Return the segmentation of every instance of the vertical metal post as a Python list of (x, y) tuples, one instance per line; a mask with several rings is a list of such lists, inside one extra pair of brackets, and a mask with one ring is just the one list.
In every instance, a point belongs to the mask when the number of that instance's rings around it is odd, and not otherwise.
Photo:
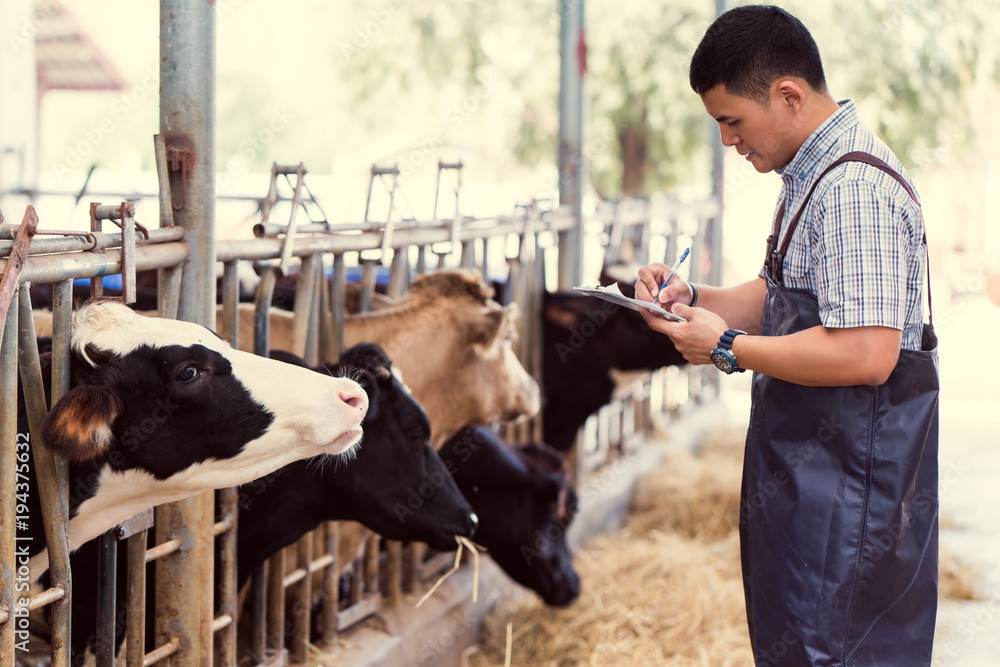
[[(175, 224), (184, 228), (191, 252), (182, 274), (178, 318), (215, 328), (215, 153), (214, 126), (215, 109), (215, 3), (198, 0), (160, 0), (160, 131), (166, 146), (171, 198)], [(212, 595), (213, 555), (214, 493), (206, 493), (157, 509), (157, 541), (179, 536), (183, 543), (182, 552), (158, 563), (156, 600), (158, 625), (156, 635), (157, 645), (168, 642), (171, 635), (179, 636), (183, 649), (171, 662), (176, 666), (212, 665)]]
[(559, 205), (572, 207), (576, 220), (575, 228), (559, 233), (559, 288), (564, 289), (580, 284), (582, 277), (583, 234), (582, 201), (584, 177), (586, 170), (583, 154), (584, 78), (586, 71), (585, 6), (584, 0), (561, 0), (560, 5), (561, 28), (560, 33), (560, 72), (558, 173), (559, 177)]
[(16, 503), (15, 494), (18, 432), (17, 417), (17, 358), (18, 308), (12, 306), (8, 311), (0, 345), (3, 362), (0, 366), (0, 475), (2, 479), (0, 486), (0, 568), (0, 612), (5, 613), (7, 618), (0, 625), (0, 659), (6, 664), (13, 664), (15, 652), (15, 631), (18, 621), (14, 616), (15, 606), (15, 509)]
[(115, 647), (117, 560), (117, 539), (113, 528), (98, 537), (99, 550), (98, 571), (97, 630), (97, 641), (95, 653), (97, 667), (113, 667)]
[[(708, 281), (715, 285), (721, 285), (723, 278), (723, 216), (724, 194), (724, 147), (714, 120), (709, 119), (711, 136), (710, 143), (712, 150), (712, 195), (717, 205), (717, 211), (709, 222), (708, 229), (709, 254), (711, 265)], [(727, 11), (727, 0), (715, 0), (716, 16), (720, 16)]]

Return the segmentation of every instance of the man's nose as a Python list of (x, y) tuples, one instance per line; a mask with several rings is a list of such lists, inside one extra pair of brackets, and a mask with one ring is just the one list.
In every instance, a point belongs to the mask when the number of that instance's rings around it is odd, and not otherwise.
[(737, 134), (724, 128), (720, 128), (721, 140), (724, 146), (728, 147), (740, 143), (741, 139)]

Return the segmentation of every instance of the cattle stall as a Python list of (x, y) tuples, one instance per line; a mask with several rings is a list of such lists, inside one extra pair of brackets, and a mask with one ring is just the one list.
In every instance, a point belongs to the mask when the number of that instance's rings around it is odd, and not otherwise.
[[(216, 241), (215, 250), (221, 276), (219, 334), (235, 347), (249, 339), (258, 355), (269, 352), (269, 312), (279, 280), (294, 275), (294, 314), (290, 350), (312, 364), (337, 357), (343, 345), (349, 272), (358, 273), (360, 310), (371, 309), (382, 268), (389, 273), (382, 288), (389, 297), (404, 296), (413, 277), (447, 266), (479, 270), (482, 275), (501, 279), (500, 301), (518, 303), (522, 315), (516, 352), (524, 365), (537, 379), (541, 369), (540, 318), (542, 292), (552, 284), (550, 268), (558, 261), (558, 234), (576, 223), (573, 216), (535, 201), (516, 208), (512, 215), (486, 218), (457, 215), (447, 220), (405, 221), (334, 225), (321, 221), (295, 226), (296, 194), (290, 196), (293, 213), (285, 225), (265, 218), (254, 239)], [(243, 612), (251, 618), (249, 648), (256, 664), (305, 663), (310, 644), (329, 645), (336, 636), (381, 609), (402, 603), (404, 594), (423, 590), (440, 575), (452, 554), (427, 555), (421, 545), (390, 542), (380, 548), (380, 537), (373, 536), (342, 582), (338, 576), (338, 522), (329, 522), (273, 556), (252, 579)], [(102, 275), (123, 273), (124, 300), (134, 299), (134, 271), (159, 270), (159, 315), (177, 316), (181, 267), (188, 253), (183, 230), (167, 224), (156, 230), (136, 225), (127, 202), (115, 207), (92, 206), (93, 233), (34, 239), (18, 282), (53, 285), (53, 355), (67, 364), (72, 279), (92, 278), (94, 294), (100, 294)], [(581, 429), (571, 457), (576, 484), (637, 445), (649, 427), (649, 411), (677, 412), (712, 388), (699, 371), (672, 368), (637, 377)], [(699, 260), (715, 212), (711, 207), (631, 200), (600, 210), (588, 223), (588, 238), (603, 249), (605, 269), (672, 256), (681, 242), (692, 245), (691, 280), (707, 280)], [(147, 542), (153, 516), (147, 512), (100, 537), (104, 579), (112, 585), (117, 541), (128, 540), (127, 620), (104, 611), (96, 649), (99, 664), (106, 664), (114, 650), (108, 631), (116, 625), (130, 638), (124, 651), (129, 665), (153, 664), (185, 649), (179, 636), (170, 633), (170, 612), (156, 607), (156, 647), (145, 651), (145, 565), (161, 558), (183, 557), (183, 540), (160, 531), (155, 545)], [(33, 378), (31, 308), (26, 289), (21, 289), (6, 321), (3, 349), (3, 513), (15, 517), (14, 494), (17, 432), (10, 433), (11, 410), (16, 410), (17, 373)], [(215, 656), (219, 664), (236, 664), (237, 593), (233, 580), (238, 510), (236, 489), (218, 491), (212, 536), (217, 542), (216, 616), (203, 620), (215, 635)], [(69, 620), (65, 608), (72, 588), (68, 554), (52, 551), (52, 585), (27, 602), (31, 610), (50, 605), (52, 664), (66, 664), (69, 658)], [(15, 568), (5, 575), (2, 601), (3, 654), (10, 656), (16, 641)], [(254, 326), (248, 330), (239, 319), (240, 263), (251, 263), (259, 277), (253, 297)], [(65, 498), (65, 467), (42, 461), (38, 468), (46, 499)], [(510, 443), (540, 439), (542, 424), (539, 418), (503, 427)], [(58, 514), (60, 501), (43, 501), (49, 544), (57, 545), (66, 514)], [(16, 564), (13, 520), (3, 522), (4, 563)], [(16, 227), (7, 224), (0, 256), (12, 253)], [(297, 173), (301, 186), (304, 171), (299, 167), (276, 167), (274, 177)], [(100, 232), (101, 220), (123, 225), (121, 234)], [(115, 593), (103, 593), (102, 610), (113, 602)], [(281, 200), (273, 181), (267, 201)], [(497, 276), (496, 257), (501, 258), (506, 275)], [(319, 607), (313, 605), (316, 589), (323, 591)]]

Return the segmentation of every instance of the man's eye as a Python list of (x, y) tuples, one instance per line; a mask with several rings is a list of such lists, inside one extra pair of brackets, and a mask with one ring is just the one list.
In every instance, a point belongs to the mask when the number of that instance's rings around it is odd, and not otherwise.
[(731, 121), (728, 121), (727, 124), (729, 127), (733, 127), (734, 128), (739, 124), (739, 120), (735, 120)]

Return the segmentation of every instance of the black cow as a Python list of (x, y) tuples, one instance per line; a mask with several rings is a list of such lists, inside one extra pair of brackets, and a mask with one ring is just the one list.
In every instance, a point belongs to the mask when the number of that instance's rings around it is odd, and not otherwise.
[[(557, 450), (565, 452), (571, 449), (579, 429), (588, 417), (610, 401), (615, 386), (610, 371), (652, 370), (671, 365), (682, 365), (687, 363), (668, 337), (652, 331), (637, 312), (600, 299), (576, 292), (545, 292), (542, 309), (543, 386), (543, 440)], [(620, 290), (627, 296), (634, 297), (634, 285), (619, 283)]]
[[(476, 520), (471, 508), (430, 443), (430, 425), (425, 413), (396, 375), (381, 347), (364, 343), (353, 346), (342, 355), (336, 367), (323, 366), (321, 370), (337, 375), (358, 373), (358, 380), (369, 394), (370, 408), (364, 423), (363, 445), (356, 449), (356, 459), (345, 465), (316, 466), (312, 461), (299, 461), (243, 488), (240, 493), (239, 584), (243, 584), (264, 559), (329, 519), (358, 521), (389, 540), (420, 540), (439, 550), (455, 548), (455, 535), (471, 536)], [(297, 358), (285, 352), (271, 351), (271, 358), (293, 361)], [(419, 495), (418, 489), (430, 483), (435, 492)]]
[(474, 540), (486, 548), (493, 560), (515, 581), (537, 593), (547, 605), (566, 606), (579, 596), (579, 578), (573, 567), (567, 540), (567, 532), (577, 510), (577, 495), (570, 482), (562, 454), (543, 444), (536, 443), (512, 447), (486, 427), (465, 428), (447, 441), (439, 453), (462, 492), (469, 501), (481, 521)]

